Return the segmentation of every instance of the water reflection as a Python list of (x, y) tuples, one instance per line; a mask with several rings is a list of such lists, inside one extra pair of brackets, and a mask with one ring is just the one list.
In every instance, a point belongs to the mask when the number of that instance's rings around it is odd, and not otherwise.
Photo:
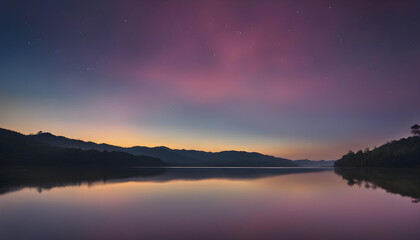
[[(144, 182), (166, 182), (178, 180), (184, 180), (195, 181), (209, 179), (222, 179), (231, 180), (256, 179), (291, 174), (330, 171), (334, 168), (131, 168), (109, 169), (75, 168), (33, 168), (11, 167), (4, 167), (0, 169), (0, 195), (7, 193), (21, 190), (27, 188), (35, 188), (39, 192), (57, 187), (106, 184), (131, 181)], [(345, 180), (349, 186), (362, 186), (367, 189), (383, 189), (390, 193), (411, 197), (414, 202), (420, 202), (420, 171), (409, 169), (368, 169), (346, 168), (335, 168), (334, 172)]]
[[(243, 240), (266, 239), (420, 239), (420, 217), (418, 204), (413, 204), (409, 199), (378, 189), (387, 187), (387, 184), (373, 184), (374, 180), (368, 180), (370, 188), (348, 186), (347, 183), (365, 185), (363, 178), (353, 174), (348, 177), (349, 171), (318, 168), (262, 168), (202, 169), (198, 168), (168, 169), (94, 169), (42, 169), (0, 168), (0, 186), (4, 194), (0, 196), (0, 239), (161, 239), (239, 239)], [(28, 188), (36, 188), (44, 192), (40, 194)], [(404, 178), (391, 177), (390, 179), (403, 180)], [(403, 181), (411, 188), (416, 186)], [(387, 173), (381, 173), (385, 179)]]
[(143, 181), (164, 182), (176, 180), (193, 180), (216, 179), (254, 179), (273, 176), (289, 174), (314, 172), (327, 171), (331, 171), (332, 168), (121, 168), (109, 169), (77, 168), (33, 168), (11, 167), (4, 167), (0, 169), (0, 194), (3, 194), (21, 190), (25, 188), (36, 188), (40, 193), (44, 190), (48, 190), (57, 187), (105, 184), (110, 183), (130, 181)]
[(420, 202), (420, 171), (416, 169), (381, 169), (369, 168), (365, 169), (357, 168), (336, 168), (335, 173), (339, 175), (344, 179), (348, 181), (348, 186), (363, 186), (367, 189), (375, 189), (380, 188), (385, 190), (390, 193), (406, 196), (413, 198), (413, 202)]
[(128, 168), (115, 169), (85, 168), (60, 168), (38, 167), (23, 168), (21, 167), (2, 167), (0, 170), (0, 194), (3, 194), (21, 190), (25, 188), (36, 188), (40, 192), (51, 189), (55, 187), (90, 185), (105, 183), (114, 179), (122, 179), (137, 176), (148, 177), (163, 174), (166, 170), (157, 168), (155, 169), (144, 169), (144, 170)]

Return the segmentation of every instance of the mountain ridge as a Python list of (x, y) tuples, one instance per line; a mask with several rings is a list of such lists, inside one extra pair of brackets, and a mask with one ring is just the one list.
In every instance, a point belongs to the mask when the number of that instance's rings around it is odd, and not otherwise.
[(327, 161), (295, 160), (295, 161), (284, 158), (277, 157), (256, 152), (239, 151), (233, 150), (228, 150), (216, 152), (185, 149), (172, 149), (165, 146), (148, 147), (144, 146), (123, 147), (104, 143), (96, 143), (92, 141), (86, 141), (78, 139), (74, 139), (55, 135), (49, 132), (44, 132), (40, 131), (35, 134), (29, 134), (25, 135), (11, 130), (0, 128), (0, 130), (10, 131), (25, 136), (29, 139), (50, 146), (65, 148), (74, 148), (82, 150), (91, 150), (113, 152), (122, 152), (134, 155), (142, 155), (160, 159), (165, 162), (173, 166), (189, 166), (230, 167), (327, 167), (332, 166), (332, 161)]
[(135, 155), (143, 155), (158, 158), (174, 166), (233, 166), (238, 167), (242, 166), (257, 167), (301, 167), (291, 160), (276, 157), (255, 152), (237, 151), (233, 150), (217, 152), (210, 152), (194, 150), (176, 149), (172, 149), (164, 146), (152, 147), (139, 146), (127, 147), (123, 147), (102, 143), (98, 144), (93, 142), (67, 138), (62, 136), (57, 136), (47, 132), (40, 132), (37, 134), (29, 134), (28, 137), (48, 145), (69, 148), (79, 148), (83, 150), (88, 150), (92, 149), (100, 151), (116, 151), (129, 153)]
[(295, 160), (294, 162), (302, 166), (303, 167), (333, 167), (334, 165), (335, 160), (320, 160), (316, 161), (307, 159), (302, 159), (300, 160)]
[(24, 135), (14, 131), (0, 128), (0, 165), (7, 166), (44, 166), (67, 167), (91, 167), (95, 168), (124, 167), (138, 167), (147, 166), (151, 167), (162, 166), (167, 166), (168, 164), (160, 159), (147, 156), (128, 154), (130, 153), (115, 151), (100, 151), (93, 149), (83, 150), (79, 148), (65, 148), (57, 146), (49, 145), (35, 139), (29, 135)]

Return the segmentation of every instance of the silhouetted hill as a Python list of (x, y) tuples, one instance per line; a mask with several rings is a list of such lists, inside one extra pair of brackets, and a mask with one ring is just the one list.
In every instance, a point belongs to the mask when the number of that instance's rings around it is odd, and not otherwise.
[(153, 147), (153, 148), (138, 146), (126, 148), (105, 144), (100, 144), (56, 136), (50, 133), (41, 133), (34, 135), (28, 135), (28, 138), (36, 140), (50, 146), (73, 148), (78, 148), (84, 150), (113, 151), (124, 152), (136, 155), (143, 155), (158, 158), (172, 165), (179, 166), (214, 166), (257, 167), (299, 167), (299, 165), (290, 160), (257, 153), (238, 151), (209, 152), (190, 150), (175, 150), (165, 147)]
[(334, 160), (328, 160), (330, 161), (322, 160), (315, 161), (313, 160), (304, 159), (302, 160), (295, 160), (294, 162), (298, 164), (303, 167), (330, 167), (334, 166)]
[[(168, 164), (159, 159), (146, 156), (138, 156), (123, 152), (113, 152), (93, 150), (85, 150), (74, 148), (66, 148), (48, 145), (31, 136), (27, 136), (16, 132), (4, 129), (0, 129), (0, 165), (27, 166), (55, 166), (78, 167), (82, 166), (89, 167), (122, 167), (145, 166), (164, 166)], [(48, 133), (45, 137), (52, 138)], [(63, 142), (63, 137), (58, 139)]]
[(204, 165), (211, 166), (241, 166), (258, 167), (267, 166), (290, 167), (295, 167), (299, 166), (292, 161), (287, 159), (279, 158), (275, 157), (254, 152), (236, 151), (209, 152), (191, 150), (172, 150), (175, 152), (194, 159), (199, 159), (200, 163)]
[(416, 168), (420, 167), (420, 137), (416, 136), (392, 141), (372, 150), (361, 151), (361, 150), (356, 153), (350, 151), (350, 152), (335, 162), (334, 166), (339, 167), (375, 167), (398, 168)]
[(135, 147), (126, 148), (122, 148), (122, 151), (124, 151), (137, 155), (144, 155), (156, 157), (168, 162), (169, 163), (173, 165), (193, 165), (199, 163), (200, 161), (199, 159), (191, 158), (191, 157), (180, 154), (166, 147), (154, 147), (152, 148), (139, 146), (135, 146)]
[(112, 151), (116, 151), (129, 153), (135, 155), (143, 155), (158, 158), (163, 160), (166, 159), (168, 163), (175, 164), (182, 164), (193, 163), (197, 161), (197, 159), (193, 159), (189, 157), (178, 154), (174, 152), (170, 149), (165, 147), (155, 147), (153, 148), (138, 146), (126, 148), (107, 144), (99, 144), (92, 142), (88, 142), (80, 140), (71, 139), (64, 137), (60, 136), (56, 136), (50, 133), (40, 133), (35, 135), (28, 135), (29, 138), (34, 139), (47, 145), (60, 147), (71, 148), (78, 148), (84, 150)]

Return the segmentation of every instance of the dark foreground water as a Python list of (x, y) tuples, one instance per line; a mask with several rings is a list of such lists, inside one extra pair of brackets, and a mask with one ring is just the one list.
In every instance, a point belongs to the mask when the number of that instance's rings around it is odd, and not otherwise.
[(215, 169), (121, 169), (117, 170), (45, 169), (0, 168), (0, 239), (259, 239), (420, 239), (420, 203), (416, 203), (420, 196), (420, 171), (404, 170), (367, 170), (307, 168), (267, 168), (251, 169), (245, 168)]

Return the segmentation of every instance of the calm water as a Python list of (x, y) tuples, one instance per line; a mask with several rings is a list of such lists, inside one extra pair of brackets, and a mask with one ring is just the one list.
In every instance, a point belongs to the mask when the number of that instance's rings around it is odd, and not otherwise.
[(267, 169), (139, 169), (116, 172), (103, 171), (39, 169), (2, 169), (0, 176), (0, 239), (281, 239), (420, 239), (420, 203), (415, 202), (420, 196), (420, 173), (415, 171), (366, 170), (302, 169), (271, 168)]

